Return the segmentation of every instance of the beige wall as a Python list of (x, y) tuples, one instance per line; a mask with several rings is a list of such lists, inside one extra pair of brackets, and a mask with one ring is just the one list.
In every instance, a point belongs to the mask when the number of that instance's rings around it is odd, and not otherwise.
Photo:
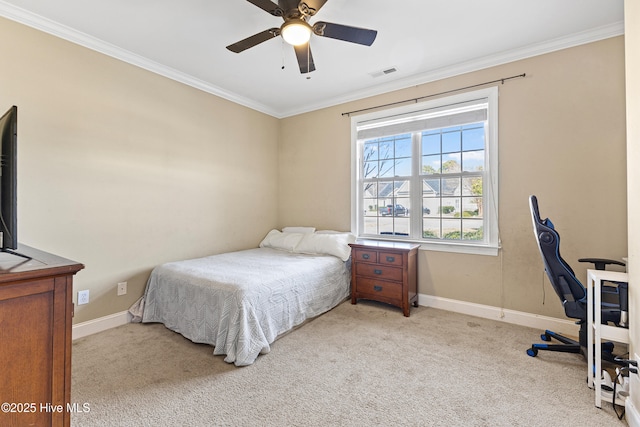
[[(628, 245), (630, 284), (630, 311), (631, 317), (630, 328), (631, 356), (639, 354), (640, 340), (640, 296), (637, 285), (640, 281), (640, 169), (637, 165), (640, 161), (640, 4), (635, 0), (625, 0), (625, 49), (626, 71), (627, 142), (628, 186), (628, 216), (629, 238)], [(631, 398), (634, 411), (626, 411), (635, 416), (635, 423), (629, 425), (637, 425), (640, 414), (640, 383), (637, 376), (633, 375), (631, 385)]]
[(454, 254), (442, 252), (421, 251), (419, 265), (419, 293), (543, 315), (565, 318), (560, 304), (545, 276), (533, 235), (527, 197), (532, 193), (538, 196), (542, 215), (552, 217), (562, 236), (562, 255), (575, 269), (579, 278), (586, 277), (586, 265), (578, 264), (577, 258), (589, 256), (621, 258), (627, 254), (625, 132), (624, 44), (622, 36), (480, 71), (282, 120), (280, 144), (280, 202), (279, 225), (305, 224), (341, 229), (350, 229), (350, 119), (340, 113), (431, 94), (523, 73), (528, 76), (500, 85), (499, 114), (499, 196), (500, 234), (503, 248), (498, 257)]
[[(0, 19), (0, 39), (10, 42), (0, 44), (0, 107), (3, 113), (12, 103), (19, 107), (18, 201), (20, 242), (82, 262), (87, 267), (75, 277), (74, 290), (90, 289), (90, 304), (76, 307), (74, 323), (124, 311), (141, 295), (151, 268), (159, 263), (255, 246), (277, 222), (277, 148), (279, 123), (276, 119), (8, 20)], [(116, 297), (116, 283), (128, 280), (127, 296)]]

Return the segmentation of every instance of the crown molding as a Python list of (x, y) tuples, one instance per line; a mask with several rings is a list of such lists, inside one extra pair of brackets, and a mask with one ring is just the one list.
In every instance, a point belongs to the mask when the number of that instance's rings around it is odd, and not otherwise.
[(0, 16), (25, 25), (98, 52), (173, 80), (266, 114), (277, 117), (278, 112), (267, 106), (250, 99), (240, 96), (185, 73), (163, 65), (99, 39), (69, 27), (0, 0)]
[(353, 92), (318, 103), (306, 105), (304, 108), (280, 111), (251, 99), (243, 97), (185, 73), (166, 66), (66, 26), (0, 0), (0, 16), (39, 30), (165, 77), (252, 109), (280, 119), (378, 95), (475, 71), (596, 41), (625, 34), (623, 21), (563, 37), (467, 61), (435, 70), (410, 76), (384, 84)]
[(291, 110), (282, 112), (282, 117), (288, 117), (363, 99), (369, 97), (383, 94), (464, 74), (512, 62), (594, 42), (622, 35), (624, 34), (624, 22), (620, 21), (615, 23), (543, 42), (526, 46), (471, 60), (423, 73), (417, 74), (368, 88), (364, 90), (348, 93), (341, 97), (335, 98), (325, 102), (308, 105), (303, 109)]

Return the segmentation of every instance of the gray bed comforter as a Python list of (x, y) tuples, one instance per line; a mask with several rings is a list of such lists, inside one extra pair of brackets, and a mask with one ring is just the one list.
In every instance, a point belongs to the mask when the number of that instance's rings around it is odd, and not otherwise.
[(297, 254), (269, 248), (258, 248), (185, 261), (166, 263), (152, 270), (144, 295), (130, 310), (132, 315), (143, 322), (159, 322), (194, 342), (212, 344), (216, 355), (226, 355), (225, 361), (240, 366), (251, 365), (259, 354), (266, 354), (277, 337), (310, 318), (326, 312), (347, 298), (350, 290), (350, 272), (347, 264), (335, 256)]

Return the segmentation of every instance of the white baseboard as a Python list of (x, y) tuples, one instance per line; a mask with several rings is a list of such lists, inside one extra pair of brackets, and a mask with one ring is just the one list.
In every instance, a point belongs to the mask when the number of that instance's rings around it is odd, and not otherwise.
[(428, 295), (419, 294), (419, 305), (436, 308), (483, 318), (501, 321), (508, 323), (544, 330), (551, 330), (560, 334), (566, 334), (570, 336), (577, 337), (579, 333), (579, 326), (572, 321), (567, 319), (561, 319), (512, 310), (502, 309), (498, 307), (484, 305)]
[(629, 427), (640, 427), (640, 414), (635, 406), (634, 406), (631, 398), (627, 398), (625, 404), (625, 419)]
[(123, 325), (130, 322), (131, 316), (127, 311), (121, 312), (73, 325), (72, 330), (72, 338), (73, 340), (77, 339), (100, 332), (119, 326)]
[[(633, 402), (633, 397), (638, 394), (638, 390), (640, 390), (640, 377), (637, 375), (630, 375), (630, 396), (626, 399), (625, 404), (625, 419), (629, 427), (640, 427), (640, 413), (638, 409)], [(634, 354), (634, 357), (637, 361), (639, 357), (637, 350)]]

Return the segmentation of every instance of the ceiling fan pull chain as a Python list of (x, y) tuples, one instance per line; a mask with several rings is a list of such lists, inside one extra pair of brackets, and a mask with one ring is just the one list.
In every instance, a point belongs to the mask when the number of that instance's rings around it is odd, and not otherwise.
[(284, 63), (285, 59), (284, 55), (285, 44), (284, 40), (282, 40), (281, 47), (281, 57), (282, 65), (281, 69), (283, 70), (285, 69), (285, 65)]
[(310, 70), (310, 44), (308, 41), (307, 46), (307, 77), (306, 75), (307, 80), (311, 78), (310, 74), (309, 76)]

